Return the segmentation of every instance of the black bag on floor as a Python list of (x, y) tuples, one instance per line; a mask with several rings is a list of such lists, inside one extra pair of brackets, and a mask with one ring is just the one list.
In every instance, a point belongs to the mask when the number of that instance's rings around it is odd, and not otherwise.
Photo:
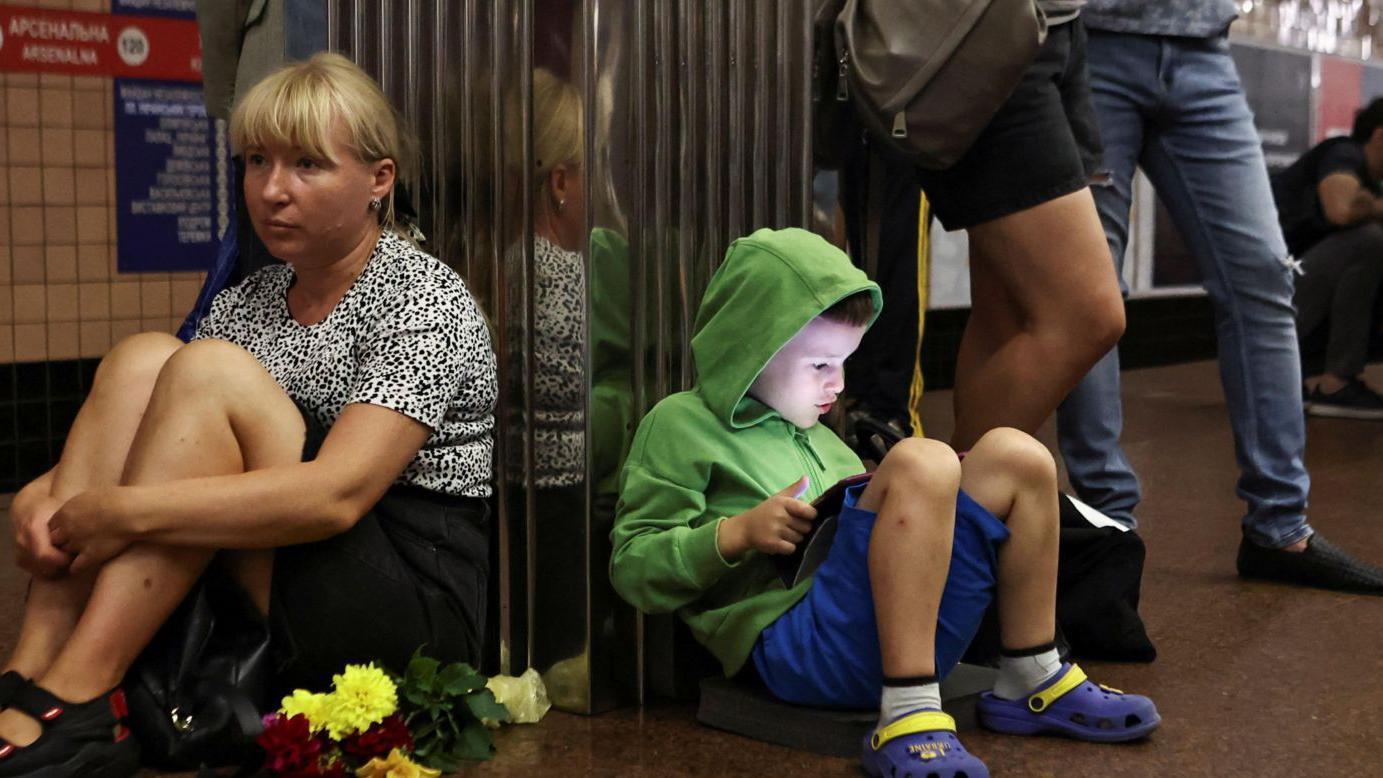
[(129, 704), (131, 728), (142, 745), (142, 760), (146, 765), (183, 770), (244, 764), (258, 753), (254, 740), (262, 730), (261, 713), (271, 706), (273, 674), (268, 625), (239, 587), (221, 576), (209, 573), (198, 583), (157, 634), (127, 674), (125, 688)]
[[(1157, 653), (1147, 634), (1137, 610), (1145, 551), (1143, 541), (1134, 531), (1126, 529), (1089, 507), (1061, 493), (1060, 500), (1060, 531), (1056, 613), (1058, 650), (1063, 660), (1069, 658), (1138, 662), (1152, 662)], [(963, 662), (996, 666), (1001, 651), (996, 606), (991, 604), (974, 639), (964, 655)]]
[(1084, 658), (1151, 663), (1156, 657), (1156, 650), (1147, 635), (1138, 610), (1141, 580), (1146, 550), (1142, 539), (1133, 531), (1116, 525), (1093, 509), (1063, 494), (1060, 498), (1060, 542), (1057, 605), (1057, 621), (1070, 645), (1073, 654)]

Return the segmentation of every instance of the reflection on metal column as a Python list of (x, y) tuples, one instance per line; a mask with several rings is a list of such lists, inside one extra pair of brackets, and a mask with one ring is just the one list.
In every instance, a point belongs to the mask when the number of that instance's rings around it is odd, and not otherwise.
[(762, 226), (809, 225), (810, 149), (809, 114), (810, 0), (327, 0), (330, 42), (374, 75), (419, 136), (422, 178), (411, 188), (428, 248), (461, 273), (489, 316), (501, 367), (501, 399), (497, 412), (495, 548), (492, 606), (496, 668), (516, 673), (531, 665), (543, 672), (555, 702), (569, 711), (597, 712), (676, 685), (678, 643), (670, 617), (639, 619), (609, 588), (607, 570), (619, 466), (638, 419), (657, 399), (691, 385), (690, 330), (701, 292), (731, 239)]

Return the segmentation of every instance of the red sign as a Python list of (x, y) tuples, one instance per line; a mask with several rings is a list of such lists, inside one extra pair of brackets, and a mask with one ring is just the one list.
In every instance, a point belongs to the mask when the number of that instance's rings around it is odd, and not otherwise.
[(0, 6), (0, 71), (48, 72), (90, 76), (108, 76), (201, 82), (202, 78), (202, 58), (197, 24), (193, 20), (61, 11)]
[(1315, 141), (1319, 142), (1329, 137), (1351, 133), (1356, 112), (1361, 108), (1363, 71), (1362, 63), (1337, 57), (1321, 55), (1319, 59), (1320, 71), (1320, 83), (1317, 92), (1318, 98)]

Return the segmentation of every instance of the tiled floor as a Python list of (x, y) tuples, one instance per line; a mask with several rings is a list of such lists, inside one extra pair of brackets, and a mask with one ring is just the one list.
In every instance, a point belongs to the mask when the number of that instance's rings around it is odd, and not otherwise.
[[(1214, 365), (1198, 364), (1127, 373), (1128, 452), (1143, 477), (1146, 498), (1140, 516), (1149, 549), (1142, 610), (1161, 655), (1153, 665), (1086, 665), (1095, 677), (1111, 686), (1148, 693), (1156, 698), (1166, 723), (1149, 741), (1121, 747), (965, 733), (966, 746), (986, 760), (996, 776), (1383, 776), (1383, 599), (1238, 582), (1232, 571), (1241, 505), (1233, 492), (1233, 452)], [(509, 728), (498, 735), (498, 757), (465, 773), (477, 775), (858, 775), (853, 760), (820, 758), (701, 728), (687, 706), (655, 705), (591, 718), (552, 713), (539, 725)], [(1314, 478), (1312, 523), (1338, 544), (1383, 562), (1383, 424), (1310, 420), (1308, 462)], [(10, 644), (21, 593), (21, 580), (8, 568), (0, 571), (0, 648)], [(945, 438), (948, 392), (928, 399), (929, 434)], [(1383, 384), (1383, 370), (1373, 369), (1370, 375)]]

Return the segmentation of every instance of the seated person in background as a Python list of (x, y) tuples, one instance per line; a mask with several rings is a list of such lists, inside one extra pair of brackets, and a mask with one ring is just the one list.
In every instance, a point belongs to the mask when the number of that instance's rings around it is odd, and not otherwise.
[(1306, 378), (1306, 412), (1313, 415), (1361, 419), (1383, 420), (1383, 398), (1361, 380), (1372, 334), (1374, 305), (1383, 275), (1383, 206), (1379, 181), (1383, 176), (1383, 97), (1372, 102), (1356, 116), (1351, 136), (1326, 139), (1273, 178), (1273, 190), (1288, 247), (1300, 261), (1301, 276), (1297, 279), (1294, 297), (1299, 338), (1305, 344), (1307, 336), (1322, 326), (1329, 327), (1323, 372)]
[(757, 675), (774, 695), (793, 704), (881, 708), (878, 728), (863, 749), (863, 765), (872, 775), (988, 775), (982, 763), (959, 744), (951, 718), (940, 712), (939, 681), (958, 661), (996, 594), (1004, 652), (997, 685), (979, 704), (982, 724), (1017, 735), (1050, 732), (1104, 742), (1145, 736), (1161, 721), (1150, 699), (1096, 687), (1073, 665), (1060, 663), (1053, 640), (1059, 517), (1055, 465), (1045, 447), (1017, 429), (995, 429), (983, 435), (963, 461), (944, 443), (920, 438), (905, 439), (891, 450), (868, 483), (848, 489), (833, 544), (815, 576), (790, 589), (779, 578), (773, 555), (791, 553), (809, 530), (817, 512), (809, 502), (841, 479), (862, 472), (861, 460), (819, 420), (843, 390), (842, 366), (880, 310), (880, 290), (838, 250), (810, 232), (761, 230), (734, 243), (705, 293), (691, 340), (699, 384), (660, 401), (641, 422), (623, 472), (610, 573), (618, 593), (644, 612), (677, 612), (730, 675)]
[(137, 749), (123, 723), (120, 685), (127, 669), (209, 565), (238, 582), (267, 619), (282, 683), (323, 688), (347, 662), (373, 662), (400, 672), (419, 645), (439, 659), (477, 661), (483, 625), (488, 550), (486, 497), (490, 494), (495, 362), (485, 321), (457, 274), (394, 232), (393, 191), (398, 175), (409, 168), (409, 142), (399, 119), (376, 83), (339, 54), (320, 54), (272, 74), (249, 91), (231, 118), (231, 140), (246, 162), (245, 195), (254, 229), (281, 264), (267, 267), (221, 293), (190, 344), (153, 332), (122, 340), (104, 359), (56, 467), (17, 494), (11, 511), (21, 566), (33, 576), (20, 633), (0, 680), (0, 776), (122, 776), (137, 771)]

